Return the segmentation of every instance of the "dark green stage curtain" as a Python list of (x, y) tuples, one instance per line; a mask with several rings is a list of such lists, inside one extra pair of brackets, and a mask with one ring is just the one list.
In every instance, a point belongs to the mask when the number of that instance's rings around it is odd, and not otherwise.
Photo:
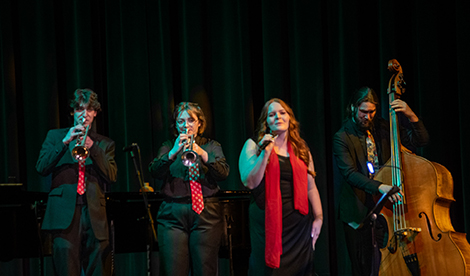
[[(182, 101), (199, 102), (209, 122), (205, 135), (220, 142), (231, 167), (230, 177), (219, 185), (224, 190), (243, 190), (238, 171), (238, 157), (245, 140), (252, 136), (261, 108), (267, 100), (274, 97), (281, 98), (291, 105), (301, 125), (302, 134), (312, 150), (325, 217), (324, 226), (317, 247), (316, 268), (318, 275), (349, 275), (349, 265), (341, 227), (336, 217), (338, 187), (335, 188), (331, 143), (332, 136), (340, 127), (345, 115), (345, 108), (353, 91), (364, 85), (374, 88), (381, 96), (381, 115), (388, 116), (386, 91), (390, 74), (387, 70), (388, 59), (396, 58), (403, 66), (407, 88), (404, 99), (425, 123), (431, 136), (432, 143), (417, 153), (428, 159), (443, 165), (453, 174), (455, 200), (450, 213), (454, 227), (459, 232), (470, 232), (470, 193), (469, 134), (468, 89), (466, 83), (469, 73), (470, 26), (468, 1), (410, 1), (244, 0), (209, 1), (197, 0), (126, 1), (122, 0), (64, 0), (6, 0), (0, 2), (0, 66), (1, 128), (0, 183), (23, 183), (28, 191), (48, 192), (49, 178), (41, 178), (34, 169), (41, 145), (49, 129), (70, 127), (72, 122), (68, 105), (75, 88), (90, 88), (98, 92), (103, 111), (96, 117), (95, 130), (116, 141), (116, 160), (118, 164), (118, 182), (109, 189), (113, 192), (134, 192), (139, 189), (132, 159), (121, 148), (132, 143), (139, 144), (144, 180), (157, 188), (161, 183), (153, 180), (147, 171), (147, 165), (155, 156), (162, 142), (172, 137), (169, 122), (174, 105)], [(127, 272), (117, 271), (117, 275), (125, 275), (130, 271), (144, 271), (146, 266), (135, 262), (132, 257), (122, 258)]]

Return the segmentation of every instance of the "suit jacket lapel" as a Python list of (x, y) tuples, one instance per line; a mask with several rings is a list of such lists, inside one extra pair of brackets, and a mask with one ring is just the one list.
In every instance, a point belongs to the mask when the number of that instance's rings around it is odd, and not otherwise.
[(358, 162), (362, 172), (368, 172), (367, 165), (367, 151), (365, 138), (365, 134), (359, 129), (356, 126), (352, 120), (349, 120), (349, 123), (346, 129), (349, 136), (350, 136), (351, 140), (353, 143), (354, 148), (357, 153)]

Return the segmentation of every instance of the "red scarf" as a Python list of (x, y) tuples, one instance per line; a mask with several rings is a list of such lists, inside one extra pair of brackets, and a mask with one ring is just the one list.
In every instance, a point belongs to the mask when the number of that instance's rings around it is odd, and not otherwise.
[[(279, 268), (280, 264), (280, 257), (282, 253), (282, 201), (280, 187), (280, 167), (278, 157), (274, 150), (272, 150), (265, 173), (265, 236), (266, 240), (265, 253), (265, 257), (266, 265), (272, 268)], [(308, 214), (309, 209), (308, 204), (308, 174), (306, 164), (295, 155), (289, 142), (288, 145), (288, 152), (293, 174), (294, 196), (294, 208), (304, 215)]]

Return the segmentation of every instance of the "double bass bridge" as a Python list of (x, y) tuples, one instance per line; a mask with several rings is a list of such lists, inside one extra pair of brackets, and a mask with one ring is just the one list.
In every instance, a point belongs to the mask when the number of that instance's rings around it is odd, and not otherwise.
[(402, 254), (403, 258), (410, 273), (414, 276), (420, 275), (419, 260), (417, 255), (414, 241), (417, 236), (421, 231), (421, 228), (411, 227), (405, 227), (407, 228), (402, 228), (395, 231), (393, 236), (390, 242), (388, 249), (392, 254), (396, 252), (398, 246)]

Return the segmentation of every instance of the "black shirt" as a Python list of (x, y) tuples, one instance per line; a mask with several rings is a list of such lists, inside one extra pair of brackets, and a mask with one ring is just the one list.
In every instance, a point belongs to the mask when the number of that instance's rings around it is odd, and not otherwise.
[[(168, 154), (173, 147), (175, 139), (164, 142), (159, 150), (156, 158), (149, 164), (149, 170), (153, 177), (164, 181), (161, 191), (165, 196), (173, 198), (189, 197), (191, 193), (189, 182), (189, 178), (188, 167), (184, 166), (181, 160), (182, 151), (180, 151), (174, 160), (169, 160)], [(223, 153), (221, 145), (217, 142), (203, 137), (196, 136), (195, 143), (209, 154), (207, 163), (203, 163), (199, 156), (197, 163), (199, 164), (200, 176), (199, 181), (201, 184), (203, 197), (210, 197), (215, 195), (220, 190), (216, 181), (223, 181), (228, 177), (229, 171), (229, 166)]]

